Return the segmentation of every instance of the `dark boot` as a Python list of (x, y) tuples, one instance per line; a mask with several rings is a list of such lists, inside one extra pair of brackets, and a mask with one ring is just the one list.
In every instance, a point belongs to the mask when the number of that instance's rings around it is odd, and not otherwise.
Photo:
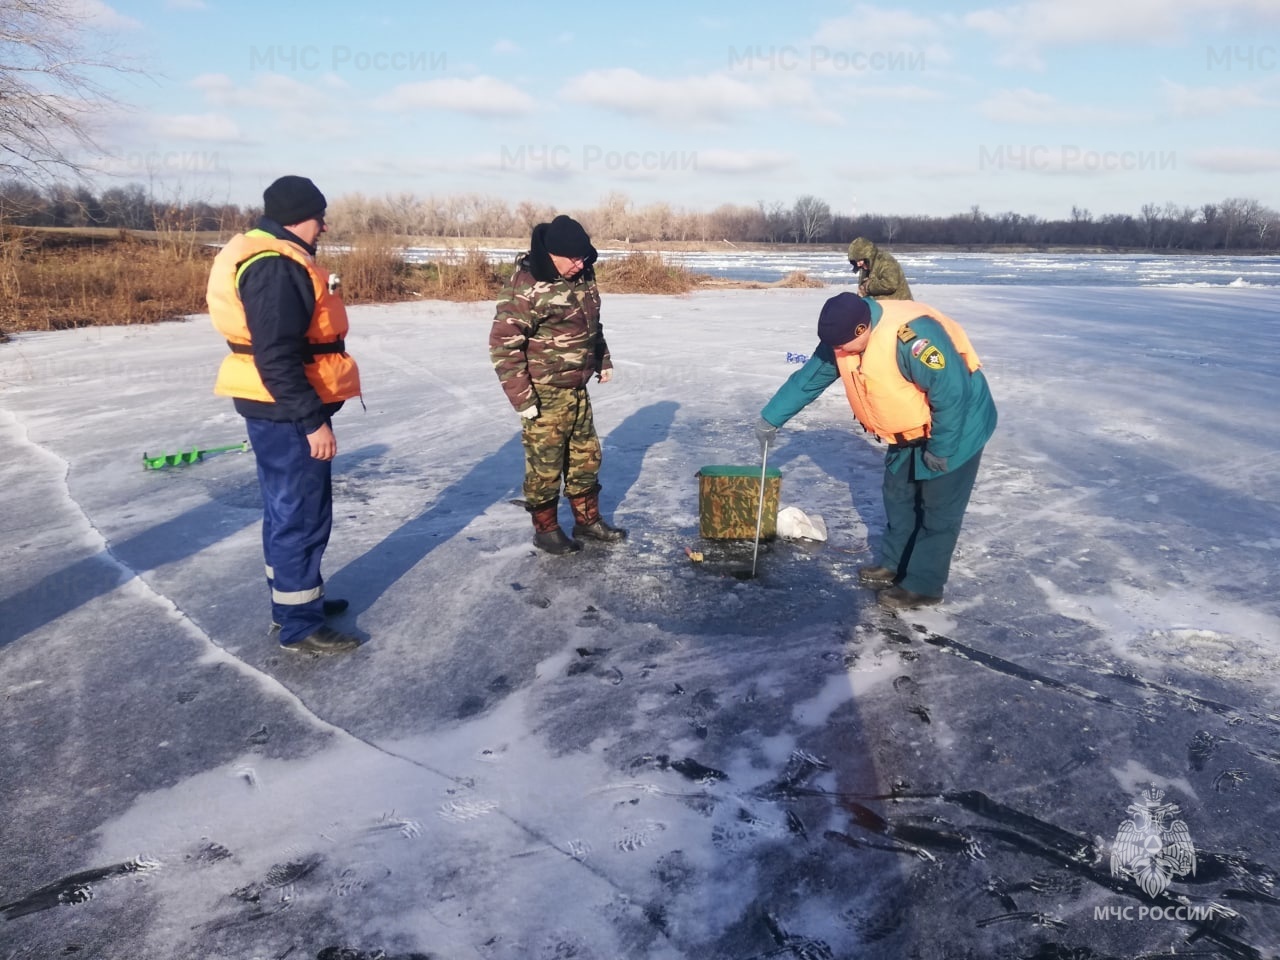
[(581, 545), (565, 535), (558, 522), (558, 498), (544, 504), (529, 507), (535, 531), (533, 542), (537, 548), (554, 555), (563, 555), (581, 550)]
[(346, 634), (325, 625), (300, 640), (289, 644), (280, 644), (283, 648), (290, 651), (320, 655), (327, 655), (352, 651), (361, 646), (358, 637)]
[(880, 605), (893, 610), (912, 610), (941, 603), (943, 596), (924, 595), (916, 593), (899, 586), (893, 586), (880, 591), (877, 598)]
[(609, 525), (600, 515), (598, 500), (600, 487), (598, 483), (590, 492), (569, 498), (575, 520), (573, 535), (579, 538), (589, 538), (605, 542), (616, 542), (626, 538), (627, 530)]
[(897, 571), (878, 565), (858, 567), (857, 573), (859, 581), (865, 585), (879, 588), (892, 586), (897, 578)]

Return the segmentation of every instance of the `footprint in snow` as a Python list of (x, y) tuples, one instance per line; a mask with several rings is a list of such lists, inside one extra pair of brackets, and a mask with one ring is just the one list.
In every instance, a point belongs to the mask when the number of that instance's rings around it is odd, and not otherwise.
[(362, 893), (371, 886), (391, 875), (391, 868), (377, 861), (360, 861), (345, 868), (335, 877), (330, 891), (338, 897), (346, 897)]
[(447, 801), (437, 811), (438, 816), (451, 823), (462, 823), (477, 819), (486, 815), (497, 809), (499, 805), (496, 801), (477, 799), (459, 799)]
[(652, 843), (667, 830), (667, 825), (661, 821), (647, 820), (639, 823), (626, 826), (621, 834), (614, 842), (614, 847), (621, 852), (634, 852)]

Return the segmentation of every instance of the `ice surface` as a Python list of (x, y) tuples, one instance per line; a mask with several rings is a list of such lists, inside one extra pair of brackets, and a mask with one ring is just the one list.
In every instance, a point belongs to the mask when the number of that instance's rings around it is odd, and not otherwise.
[[(367, 395), (337, 417), (336, 524), (326, 563), (329, 593), (352, 601), (338, 624), (368, 639), (356, 654), (322, 661), (290, 656), (268, 637), (252, 454), (217, 454), (196, 465), (146, 472), (141, 456), (242, 441), (242, 423), (210, 387), (224, 347), (203, 317), (181, 323), (22, 335), (0, 347), (0, 688), (1, 692), (0, 957), (419, 957), (1130, 957), (1160, 953), (1266, 958), (1279, 954), (1277, 799), (1280, 523), (1280, 295), (1274, 286), (1231, 284), (1238, 271), (1207, 287), (919, 285), (917, 295), (963, 322), (984, 359), (1000, 409), (942, 607), (895, 620), (854, 579), (880, 537), (880, 451), (856, 430), (837, 386), (779, 433), (784, 502), (826, 519), (829, 542), (766, 544), (754, 581), (725, 575), (741, 548), (698, 542), (696, 470), (704, 463), (753, 462), (757, 411), (813, 344), (817, 309), (834, 288), (606, 297), (604, 317), (617, 375), (591, 391), (605, 452), (602, 506), (631, 538), (558, 559), (533, 551), (527, 514), (517, 508), (522, 466), (517, 425), (486, 358), (491, 304), (422, 303), (353, 308), (350, 348), (361, 364)], [(1156, 785), (1190, 830), (1198, 866), (1155, 899), (1110, 869), (1112, 842), (1138, 792)], [(684, 547), (707, 548), (707, 563), (691, 564)]]
[[(953, 284), (1020, 285), (1027, 284), (1131, 286), (1280, 286), (1280, 257), (1263, 255), (1238, 257), (1148, 253), (1136, 254), (944, 252), (894, 249), (914, 292), (924, 286)], [(775, 282), (798, 270), (832, 285), (850, 283), (853, 269), (842, 257), (826, 248), (750, 251), (727, 244), (719, 251), (663, 251), (663, 258), (697, 273), (723, 279)], [(460, 256), (459, 246), (451, 248), (412, 248), (406, 253), (409, 260), (424, 261)], [(508, 264), (522, 252), (509, 248), (488, 247), (482, 249), (491, 260)], [(601, 250), (600, 259), (605, 262), (628, 255), (628, 250)]]

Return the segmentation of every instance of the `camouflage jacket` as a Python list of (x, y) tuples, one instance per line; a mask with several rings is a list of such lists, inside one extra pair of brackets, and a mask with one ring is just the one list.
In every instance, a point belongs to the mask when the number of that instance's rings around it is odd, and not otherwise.
[(866, 283), (865, 295), (878, 299), (913, 300), (909, 286), (899, 263), (892, 255), (879, 249), (876, 245), (864, 239), (860, 238), (851, 243), (848, 254), (850, 262), (865, 259), (868, 263), (868, 270), (859, 271), (859, 280)]
[(601, 300), (590, 265), (574, 280), (537, 281), (528, 254), (517, 259), (514, 273), (500, 294), (489, 339), (490, 358), (508, 399), (518, 412), (537, 403), (537, 385), (571, 388), (584, 387), (594, 373), (613, 368), (600, 320)]

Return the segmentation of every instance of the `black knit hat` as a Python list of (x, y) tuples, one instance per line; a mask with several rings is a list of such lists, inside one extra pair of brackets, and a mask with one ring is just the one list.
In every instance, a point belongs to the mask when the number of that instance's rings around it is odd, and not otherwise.
[(869, 306), (864, 299), (850, 292), (843, 292), (825, 301), (820, 313), (817, 331), (820, 341), (831, 346), (840, 346), (853, 340), (870, 326), (871, 318)]
[(547, 226), (544, 236), (546, 250), (551, 254), (576, 259), (586, 259), (596, 252), (590, 241), (588, 234), (580, 223), (566, 215), (562, 214), (554, 218)]
[(266, 188), (263, 195), (265, 216), (283, 226), (299, 224), (310, 219), (322, 217), (327, 206), (326, 198), (309, 178), (292, 175), (288, 175), (279, 178)]

